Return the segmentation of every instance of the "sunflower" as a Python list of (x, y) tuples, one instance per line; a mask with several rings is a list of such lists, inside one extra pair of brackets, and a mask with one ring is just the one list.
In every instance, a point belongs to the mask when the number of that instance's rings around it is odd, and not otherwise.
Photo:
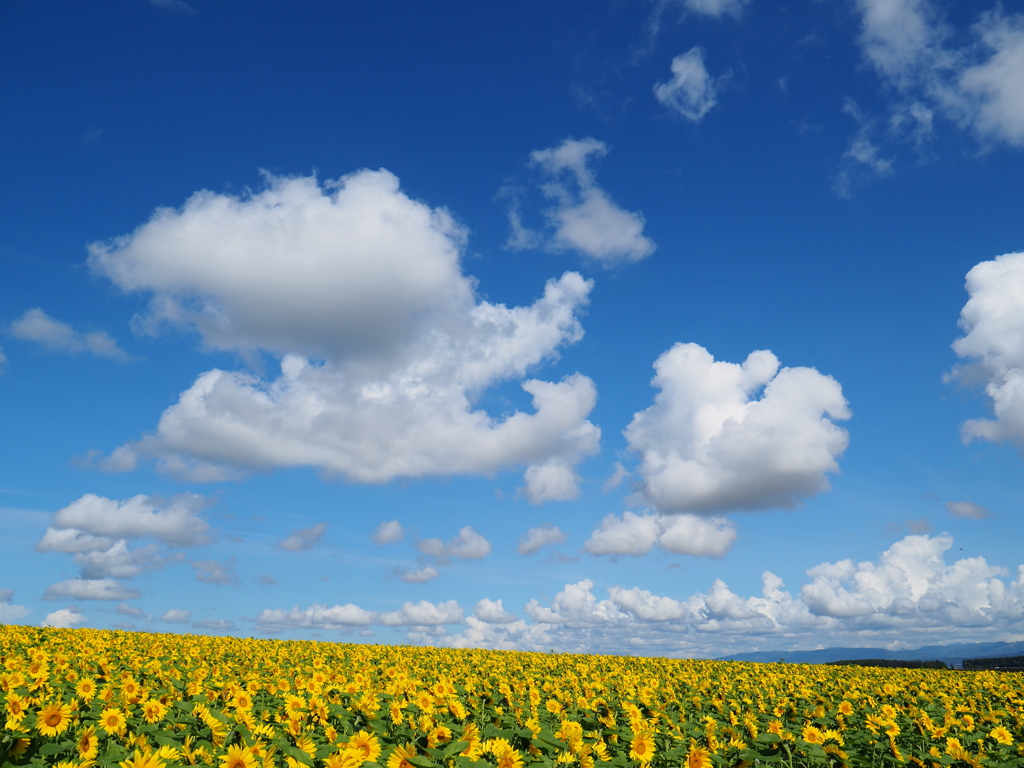
[(691, 740), (691, 744), (686, 756), (685, 768), (712, 768), (712, 763), (709, 751), (699, 746), (695, 741)]
[(158, 700), (152, 699), (148, 699), (142, 704), (143, 715), (147, 723), (153, 724), (161, 720), (167, 712), (168, 707)]
[(521, 753), (513, 747), (499, 755), (496, 755), (497, 759), (497, 768), (523, 768), (523, 761)]
[(165, 763), (157, 754), (149, 751), (143, 753), (136, 749), (132, 758), (119, 763), (120, 768), (163, 768)]
[(80, 756), (83, 760), (88, 761), (95, 758), (98, 750), (98, 740), (95, 727), (90, 725), (79, 735), (77, 743), (77, 749)]
[(52, 703), (45, 706), (39, 711), (35, 727), (43, 736), (56, 736), (63, 732), (69, 727), (72, 708), (70, 704), (58, 704)]
[(813, 744), (824, 744), (824, 735), (818, 727), (807, 723), (802, 730), (801, 738), (806, 742)]
[(381, 753), (381, 746), (376, 736), (362, 730), (353, 735), (349, 740), (346, 748), (358, 752), (362, 762), (366, 761), (375, 762)]
[(257, 764), (255, 759), (251, 752), (242, 745), (233, 745), (228, 747), (227, 751), (221, 758), (220, 768), (255, 768)]
[(86, 701), (91, 701), (95, 696), (97, 692), (97, 687), (95, 681), (90, 678), (83, 678), (76, 686), (76, 694), (82, 699)]
[(654, 741), (651, 733), (645, 730), (635, 732), (629, 753), (630, 757), (646, 765), (652, 761), (655, 752)]
[(119, 708), (109, 708), (102, 711), (99, 720), (99, 724), (108, 734), (117, 735), (123, 734), (126, 729), (127, 725), (126, 719), (124, 713)]
[(409, 759), (417, 755), (415, 747), (411, 742), (404, 745), (398, 745), (393, 749), (386, 763), (386, 768), (414, 768)]
[(998, 726), (989, 733), (990, 737), (998, 743), (1004, 745), (1010, 746), (1014, 743), (1012, 735), (1005, 727)]

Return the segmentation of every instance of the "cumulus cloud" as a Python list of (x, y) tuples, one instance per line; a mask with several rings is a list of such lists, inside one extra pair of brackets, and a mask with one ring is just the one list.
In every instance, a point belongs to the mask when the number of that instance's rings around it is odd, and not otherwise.
[(969, 519), (982, 519), (990, 515), (989, 510), (985, 507), (969, 501), (951, 501), (946, 503), (946, 509), (955, 517)]
[(892, 111), (894, 118), (916, 104), (920, 113), (939, 113), (973, 133), (984, 142), (1004, 142), (1014, 146), (1024, 146), (1024, 94), (1019, 85), (1024, 72), (1024, 14), (1006, 15), (999, 9), (982, 14), (971, 29), (974, 38), (970, 44), (958, 48), (952, 41), (952, 29), (937, 6), (928, 0), (858, 0), (856, 4), (862, 23), (860, 43), (865, 58), (898, 96)]
[(292, 530), (289, 536), (280, 542), (277, 547), (289, 551), (304, 551), (310, 549), (321, 541), (327, 528), (327, 522), (321, 522), (308, 528)]
[(803, 499), (830, 488), (825, 474), (838, 471), (837, 457), (846, 449), (849, 435), (834, 422), (851, 416), (838, 382), (810, 367), (780, 368), (778, 359), (769, 351), (753, 351), (741, 365), (716, 360), (703, 347), (692, 343), (675, 345), (657, 359), (652, 384), (660, 390), (652, 406), (636, 414), (624, 433), (630, 448), (641, 455), (642, 496), (663, 512), (689, 511), (706, 513), (736, 509), (794, 508)]
[(709, 74), (705, 66), (703, 50), (699, 47), (694, 47), (685, 53), (675, 57), (671, 63), (672, 78), (668, 81), (657, 83), (654, 87), (654, 95), (659, 102), (687, 120), (697, 123), (717, 104), (716, 94), (718, 83)]
[(238, 584), (239, 580), (235, 570), (235, 558), (230, 558), (225, 561), (220, 561), (213, 559), (191, 561), (197, 581), (218, 585), (231, 585)]
[[(604, 156), (608, 151), (605, 144), (592, 138), (582, 140), (566, 139), (560, 146), (531, 152), (531, 163), (541, 169), (550, 180), (541, 187), (543, 192), (555, 205), (546, 211), (548, 222), (553, 231), (551, 238), (544, 241), (546, 247), (553, 251), (575, 250), (609, 267), (641, 260), (655, 251), (655, 244), (643, 234), (645, 220), (639, 212), (631, 212), (618, 207), (598, 184), (590, 165), (591, 158)], [(516, 240), (524, 242), (523, 236), (521, 224)]]
[(964, 335), (953, 343), (954, 352), (967, 361), (953, 370), (952, 377), (970, 385), (980, 385), (991, 400), (995, 418), (968, 420), (962, 424), (961, 433), (965, 443), (977, 439), (1012, 442), (1024, 450), (1024, 302), (1020, 299), (1024, 289), (1024, 252), (1001, 255), (993, 260), (979, 263), (967, 273), (966, 288), (970, 297), (961, 311), (959, 323)]
[(461, 623), (463, 619), (463, 610), (455, 600), (435, 604), (424, 600), (417, 603), (405, 602), (400, 610), (380, 613), (377, 618), (378, 623), (390, 626), (428, 626)]
[(397, 572), (402, 581), (409, 583), (424, 583), (432, 580), (436, 578), (440, 575), (438, 569), (433, 566), (426, 566), (418, 569), (398, 569)]
[(191, 619), (191, 612), (184, 609), (169, 609), (162, 615), (160, 620), (165, 623), (188, 623)]
[(376, 545), (381, 546), (396, 542), (400, 540), (404, 537), (404, 530), (398, 520), (390, 520), (392, 521), (383, 522), (379, 525), (372, 536), (372, 540)]
[(562, 501), (571, 500), (579, 496), (579, 478), (568, 461), (560, 459), (554, 459), (543, 464), (529, 467), (524, 474), (525, 485), (523, 490), (528, 500), (534, 505), (548, 501)]
[(75, 579), (58, 582), (47, 587), (42, 599), (55, 600), (64, 598), (78, 600), (103, 600), (120, 601), (138, 598), (141, 594), (138, 590), (126, 588), (115, 579), (106, 578), (102, 579)]
[(41, 623), (42, 627), (69, 628), (84, 623), (87, 619), (78, 608), (70, 607), (49, 613)]
[(462, 623), (463, 611), (455, 600), (435, 604), (428, 601), (405, 602), (399, 610), (384, 612), (369, 611), (350, 603), (331, 607), (320, 604), (315, 604), (305, 609), (294, 608), (289, 611), (277, 609), (266, 609), (260, 612), (255, 621), (258, 629), (265, 632), (274, 632), (289, 629), (347, 629), (352, 627), (374, 625), (421, 627)]
[(206, 503), (202, 496), (195, 494), (182, 494), (165, 502), (141, 494), (122, 502), (91, 494), (85, 494), (73, 503), (57, 511), (39, 546), (42, 551), (80, 552), (104, 548), (118, 539), (152, 538), (170, 546), (179, 547), (194, 546), (208, 542), (209, 526), (199, 515)]
[(446, 542), (436, 538), (424, 539), (416, 543), (419, 551), (442, 562), (455, 558), (464, 559), (481, 559), (487, 556), (491, 550), (491, 545), (487, 539), (477, 532), (470, 526), (464, 526), (455, 537)]
[(936, 631), (951, 642), (976, 640), (979, 626), (997, 638), (1015, 639), (1024, 616), (1024, 565), (1019, 565), (1011, 582), (1007, 569), (989, 564), (983, 557), (965, 558), (947, 564), (945, 556), (954, 543), (948, 533), (935, 536), (910, 535), (895, 543), (874, 561), (855, 563), (851, 560), (823, 563), (808, 570), (805, 585), (794, 596), (775, 573), (763, 572), (760, 594), (744, 596), (732, 591), (726, 583), (716, 579), (708, 590), (684, 596), (658, 595), (639, 587), (610, 586), (604, 599), (599, 598), (590, 579), (567, 585), (546, 606), (533, 599), (525, 609), (532, 622), (487, 623), (477, 616), (467, 617), (464, 631), (434, 640), (448, 645), (581, 652), (648, 654), (715, 657), (759, 647), (776, 649), (887, 644), (896, 633), (904, 648), (933, 643)]
[(24, 606), (13, 604), (14, 590), (9, 588), (0, 589), (0, 624), (12, 624), (31, 613), (31, 610)]
[(77, 331), (70, 325), (53, 318), (40, 308), (33, 308), (25, 312), (21, 317), (10, 324), (9, 333), (19, 339), (36, 343), (51, 351), (75, 354), (86, 352), (100, 357), (123, 361), (130, 359), (110, 335), (103, 331), (83, 332)]
[(479, 601), (475, 607), (473, 616), (481, 622), (495, 624), (506, 624), (518, 621), (517, 617), (505, 611), (501, 599), (495, 600), (484, 598)]
[(374, 622), (374, 614), (350, 603), (330, 607), (320, 604), (315, 604), (305, 609), (294, 608), (289, 611), (278, 609), (263, 609), (256, 619), (256, 626), (260, 631), (267, 632), (282, 631), (286, 629), (337, 629), (368, 625)]
[(521, 538), (517, 548), (518, 553), (522, 555), (534, 554), (546, 545), (561, 544), (566, 541), (566, 535), (560, 528), (549, 523), (545, 523), (541, 526), (529, 529)]
[[(467, 233), (443, 210), (406, 197), (392, 173), (366, 170), (323, 185), (313, 178), (267, 178), (266, 189), (242, 198), (200, 191), (180, 209), (161, 209), (130, 235), (90, 245), (90, 267), (126, 291), (151, 295), (148, 311), (135, 322), (140, 329), (155, 332), (167, 324), (196, 330), (207, 346), (252, 355), (263, 351), (280, 359), (280, 375), (271, 380), (247, 372), (206, 371), (163, 414), (154, 433), (116, 449), (103, 464), (111, 470), (132, 469), (140, 458), (156, 457), (159, 467), (199, 481), (223, 478), (235, 471), (309, 465), (356, 482), (381, 483), (397, 478), (460, 474), (490, 475), (501, 468), (543, 466), (555, 458), (572, 465), (598, 450), (600, 431), (586, 419), (597, 400), (593, 382), (578, 373), (555, 382), (524, 378), (528, 369), (558, 357), (558, 349), (583, 337), (577, 314), (587, 302), (592, 283), (571, 272), (548, 282), (541, 297), (530, 306), (511, 307), (476, 299), (474, 281), (461, 272), (460, 257)], [(532, 398), (533, 412), (516, 412), (497, 420), (474, 404), (489, 386), (515, 379)]]
[(721, 557), (730, 549), (736, 537), (736, 528), (723, 517), (706, 517), (690, 514), (665, 515), (648, 513), (635, 513), (627, 511), (620, 518), (611, 513), (603, 519), (599, 528), (593, 532), (584, 546), (585, 551), (597, 555), (645, 555), (656, 545), (672, 554)]
[(739, 16), (746, 5), (747, 0), (684, 0), (685, 7), (691, 11), (705, 16), (720, 17), (726, 15)]

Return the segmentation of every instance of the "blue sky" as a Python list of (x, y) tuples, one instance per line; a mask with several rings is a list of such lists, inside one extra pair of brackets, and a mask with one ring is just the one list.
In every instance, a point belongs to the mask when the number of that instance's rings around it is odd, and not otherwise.
[(689, 656), (834, 645), (906, 647), (953, 640), (1024, 640), (1021, 449), (1024, 444), (1024, 12), (1016, 5), (860, 0), (775, 4), (751, 0), (390, 4), (122, 0), (100, 6), (68, 2), (6, 3), (0, 11), (0, 397), (1, 622), (375, 642)]

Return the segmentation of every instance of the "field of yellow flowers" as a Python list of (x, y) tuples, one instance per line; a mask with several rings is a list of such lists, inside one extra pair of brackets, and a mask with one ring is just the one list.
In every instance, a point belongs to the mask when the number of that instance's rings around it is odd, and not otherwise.
[(618, 768), (742, 766), (1024, 766), (1024, 674), (811, 666), (381, 646), (0, 626), (0, 766), (95, 766), (145, 768), (196, 765), (229, 768), (325, 766), (332, 768)]

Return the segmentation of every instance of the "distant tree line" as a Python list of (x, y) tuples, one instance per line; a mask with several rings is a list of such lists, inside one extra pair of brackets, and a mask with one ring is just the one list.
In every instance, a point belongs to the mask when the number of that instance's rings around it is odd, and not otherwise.
[(940, 660), (910, 660), (906, 661), (902, 660), (882, 659), (857, 659), (853, 660), (840, 660), (826, 663), (830, 665), (850, 665), (870, 667), (904, 668), (909, 669), (949, 669), (948, 665), (944, 662)]
[(1024, 671), (1024, 656), (1015, 656), (1011, 657), (1001, 657), (966, 659), (963, 660), (963, 668), (966, 670), (992, 670), (1015, 671)]

